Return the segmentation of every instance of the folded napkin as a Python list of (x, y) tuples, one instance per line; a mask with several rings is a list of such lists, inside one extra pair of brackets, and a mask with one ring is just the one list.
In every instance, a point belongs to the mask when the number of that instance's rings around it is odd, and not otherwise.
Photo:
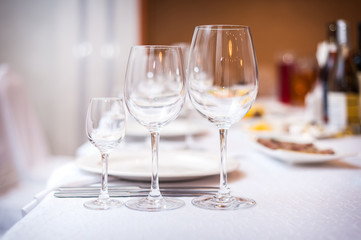
[[(38, 193), (34, 196), (32, 201), (22, 208), (22, 213), (24, 217), (27, 214), (39, 204), (49, 193), (53, 191), (59, 187), (66, 186), (76, 186), (92, 184), (100, 182), (100, 178), (99, 174), (90, 173), (83, 171), (77, 167), (76, 163), (72, 162), (61, 167), (54, 171), (54, 172), (49, 179), (47, 183), (47, 187), (42, 191)], [(113, 179), (109, 176), (108, 181), (110, 181)]]

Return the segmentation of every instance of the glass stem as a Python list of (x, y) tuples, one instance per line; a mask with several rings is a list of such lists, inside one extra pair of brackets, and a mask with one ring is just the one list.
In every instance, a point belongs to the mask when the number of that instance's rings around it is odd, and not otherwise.
[(107, 199), (109, 198), (108, 189), (108, 158), (109, 154), (107, 153), (101, 153), (102, 161), (102, 169), (101, 186), (101, 190), (100, 194), (99, 199)]
[(220, 185), (219, 194), (224, 195), (228, 195), (230, 194), (230, 190), (227, 185), (227, 167), (226, 163), (227, 159), (227, 136), (228, 130), (226, 129), (221, 129), (219, 130), (220, 134), (220, 144), (221, 158), (221, 162), (220, 181)]
[(158, 167), (158, 152), (159, 136), (159, 132), (151, 132), (151, 138), (152, 158), (152, 170), (151, 187), (150, 192), (148, 198), (153, 199), (157, 199), (162, 198), (159, 188), (159, 184)]

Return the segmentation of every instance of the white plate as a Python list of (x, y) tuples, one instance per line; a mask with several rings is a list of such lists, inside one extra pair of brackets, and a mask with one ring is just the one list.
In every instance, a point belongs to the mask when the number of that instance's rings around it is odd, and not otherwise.
[[(263, 145), (254, 140), (253, 142), (256, 149), (265, 154), (288, 163), (295, 164), (301, 164), (320, 163), (340, 159), (351, 156), (355, 155), (355, 153), (341, 153), (334, 150), (335, 154), (320, 154), (308, 153), (304, 153), (293, 151), (278, 149), (274, 150)], [(321, 144), (314, 143), (317, 148), (321, 149), (325, 149), (325, 146), (319, 145)], [(293, 141), (296, 142), (301, 143), (301, 142), (305, 143), (305, 141), (300, 140), (298, 141)]]
[[(197, 151), (184, 150), (182, 151), (163, 151), (159, 152), (159, 177), (160, 181), (173, 181), (194, 179), (207, 176), (216, 175), (220, 173), (220, 161), (218, 155)], [(150, 181), (151, 175), (151, 151), (140, 151), (136, 152), (115, 152), (109, 155), (109, 175), (115, 176), (126, 179), (133, 180)], [(101, 173), (101, 164), (99, 155), (93, 155), (77, 159), (78, 166), (83, 170), (95, 173)], [(229, 158), (227, 162), (227, 173), (236, 170), (239, 166), (239, 162), (231, 158)]]
[[(208, 130), (208, 129), (207, 125), (203, 125), (195, 123), (190, 121), (184, 120), (176, 120), (163, 127), (160, 132), (160, 135), (164, 137), (179, 137), (189, 135), (196, 135), (205, 134)], [(130, 122), (126, 124), (126, 136), (141, 137), (145, 137), (149, 136), (149, 131), (143, 126), (137, 122)]]

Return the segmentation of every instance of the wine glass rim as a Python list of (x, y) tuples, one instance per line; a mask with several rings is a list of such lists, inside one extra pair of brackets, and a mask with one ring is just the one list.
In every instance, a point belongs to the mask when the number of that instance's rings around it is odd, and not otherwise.
[(180, 49), (180, 46), (170, 45), (134, 45), (136, 46), (132, 46), (132, 48), (137, 48), (152, 49)]
[(247, 31), (250, 27), (245, 25), (241, 25), (223, 24), (218, 24), (212, 25), (213, 24), (209, 25), (200, 25), (195, 27), (198, 29), (216, 30), (234, 30), (247, 29)]

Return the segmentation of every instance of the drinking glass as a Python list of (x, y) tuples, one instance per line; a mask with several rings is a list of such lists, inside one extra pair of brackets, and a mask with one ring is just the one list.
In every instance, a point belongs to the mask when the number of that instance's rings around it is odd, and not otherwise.
[(124, 204), (120, 201), (110, 198), (108, 192), (108, 157), (111, 151), (118, 146), (124, 137), (125, 133), (125, 120), (126, 120), (123, 100), (120, 98), (92, 98), (89, 105), (87, 114), (86, 127), (87, 136), (90, 142), (97, 147), (101, 154), (102, 167), (101, 186), (100, 194), (98, 199), (85, 202), (84, 205), (87, 209), (103, 210), (120, 207)]
[(150, 133), (151, 139), (152, 163), (152, 171), (150, 192), (146, 198), (134, 199), (126, 202), (126, 206), (132, 209), (144, 211), (160, 211), (176, 209), (185, 205), (182, 200), (171, 198), (163, 198), (159, 189), (158, 162), (158, 145), (160, 134), (160, 129), (178, 116), (182, 108), (185, 97), (185, 82), (183, 68), (181, 51), (179, 47), (173, 46), (133, 46), (129, 56), (125, 82), (125, 102), (130, 114), (142, 125), (147, 128)]
[(197, 26), (193, 36), (187, 70), (189, 96), (193, 105), (199, 113), (217, 126), (219, 130), (220, 136), (221, 168), (220, 166), (220, 188), (218, 193), (213, 196), (203, 196), (193, 199), (192, 203), (196, 206), (201, 208), (219, 210), (230, 210), (248, 207), (255, 205), (254, 200), (231, 195), (229, 187), (227, 185), (227, 170), (226, 166), (227, 150), (227, 134), (228, 130), (232, 125), (240, 120), (248, 112), (256, 97), (258, 89), (258, 73), (255, 53), (250, 28), (247, 26), (225, 25), (208, 25), (206, 26)]

